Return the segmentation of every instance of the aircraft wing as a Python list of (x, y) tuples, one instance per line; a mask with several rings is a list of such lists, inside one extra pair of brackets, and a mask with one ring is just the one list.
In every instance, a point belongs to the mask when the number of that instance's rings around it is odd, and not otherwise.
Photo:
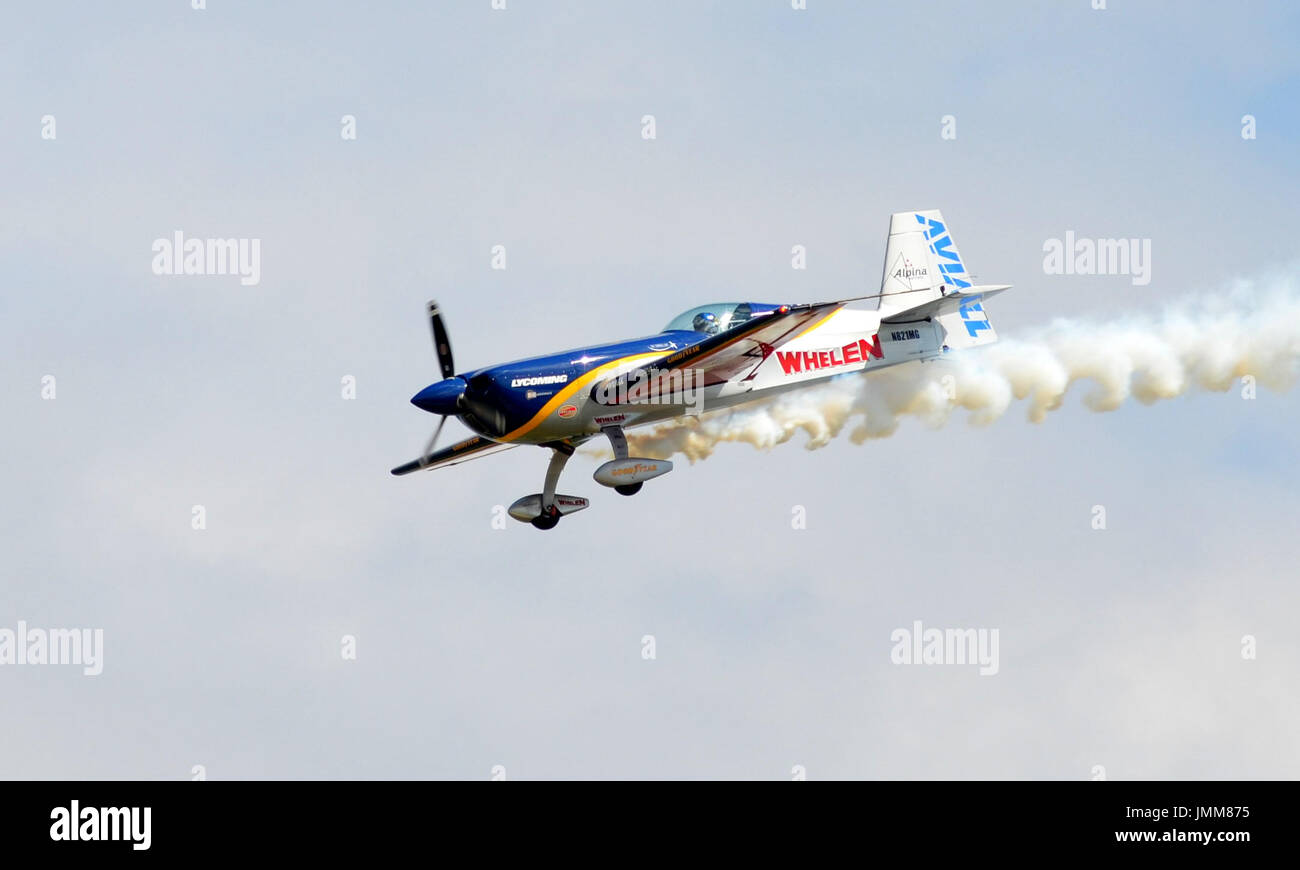
[[(690, 369), (700, 373), (705, 387), (746, 378), (777, 348), (811, 328), (845, 304), (840, 302), (784, 306), (768, 314), (760, 315), (742, 324), (618, 376), (617, 380), (626, 379), (629, 388), (617, 394), (626, 397), (625, 401), (604, 404), (632, 404), (654, 389), (662, 396), (672, 394), (671, 381), (665, 377), (674, 371)], [(662, 383), (650, 385), (655, 379), (663, 379)]]
[(427, 457), (414, 460), (391, 470), (391, 474), (398, 476), (417, 471), (445, 467), (507, 450), (519, 445), (513, 444), (501, 444), (476, 435), (436, 451)]

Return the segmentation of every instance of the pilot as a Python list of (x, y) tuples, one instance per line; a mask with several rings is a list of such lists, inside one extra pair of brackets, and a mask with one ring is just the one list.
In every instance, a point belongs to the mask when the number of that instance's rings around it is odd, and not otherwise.
[(706, 311), (696, 315), (693, 320), (693, 327), (694, 331), (700, 332), (710, 335), (718, 334), (719, 328), (719, 324), (716, 315), (711, 312)]

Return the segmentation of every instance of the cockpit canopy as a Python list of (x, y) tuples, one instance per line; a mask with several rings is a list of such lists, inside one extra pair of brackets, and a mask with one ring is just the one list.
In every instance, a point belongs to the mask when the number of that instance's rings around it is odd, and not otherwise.
[(689, 331), (705, 333), (710, 335), (725, 331), (748, 321), (754, 317), (770, 313), (779, 306), (770, 304), (747, 302), (730, 302), (704, 305), (689, 310), (674, 318), (662, 331)]

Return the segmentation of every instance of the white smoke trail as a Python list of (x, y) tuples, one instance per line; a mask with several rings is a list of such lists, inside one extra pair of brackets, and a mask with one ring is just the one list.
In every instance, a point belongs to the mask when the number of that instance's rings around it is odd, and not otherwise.
[(968, 410), (970, 422), (981, 426), (1000, 418), (1016, 400), (1026, 402), (1028, 420), (1038, 423), (1061, 405), (1076, 380), (1090, 383), (1082, 402), (1093, 411), (1113, 411), (1131, 397), (1145, 404), (1182, 395), (1192, 389), (1226, 391), (1244, 376), (1253, 376), (1258, 385), (1280, 392), (1295, 384), (1300, 353), (1300, 295), (1291, 281), (1270, 282), (1275, 289), (1262, 294), (1245, 282), (1218, 296), (1200, 298), (1154, 316), (1137, 316), (1100, 324), (1061, 319), (1040, 330), (1035, 341), (1005, 340), (987, 347), (957, 352), (934, 363), (908, 363), (870, 374), (852, 375), (756, 404), (675, 420), (628, 436), (633, 455), (665, 459), (680, 452), (691, 461), (707, 458), (721, 442), (745, 442), (763, 450), (785, 442), (803, 430), (808, 450), (823, 447), (855, 421), (849, 436), (854, 443), (893, 435), (904, 417), (915, 417), (933, 428), (945, 426), (957, 408)]

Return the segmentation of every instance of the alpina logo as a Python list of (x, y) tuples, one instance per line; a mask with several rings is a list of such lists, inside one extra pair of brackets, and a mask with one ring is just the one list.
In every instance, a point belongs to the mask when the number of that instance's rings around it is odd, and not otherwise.
[(893, 278), (904, 279), (908, 279), (926, 276), (928, 273), (927, 268), (915, 266), (904, 257), (903, 265), (895, 270), (893, 274)]
[(841, 347), (824, 350), (806, 351), (777, 352), (777, 356), (784, 373), (791, 374), (866, 362), (872, 358), (881, 359), (883, 355), (879, 335), (872, 335), (872, 340), (870, 344), (864, 339)]

